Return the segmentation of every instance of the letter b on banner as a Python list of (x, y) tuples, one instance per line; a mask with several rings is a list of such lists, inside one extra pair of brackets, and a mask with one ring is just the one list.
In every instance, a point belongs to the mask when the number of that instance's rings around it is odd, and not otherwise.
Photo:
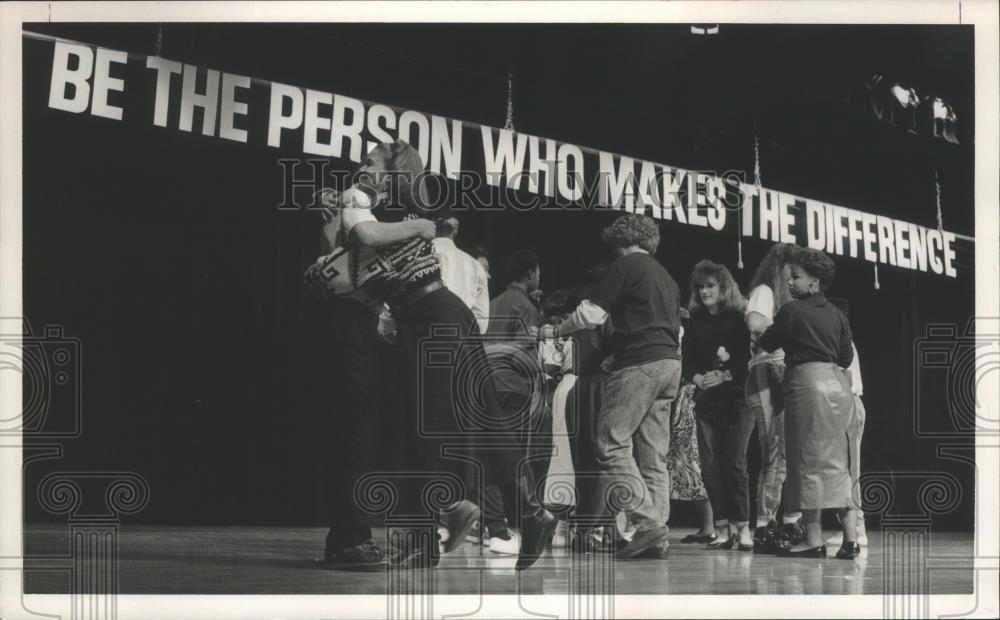
[[(95, 64), (95, 52), (88, 46), (59, 42), (55, 42), (50, 86), (49, 107), (73, 113), (81, 113), (87, 110), (89, 104), (93, 115), (122, 121), (123, 113), (121, 108), (108, 102), (109, 91), (123, 92), (124, 88), (124, 80), (112, 77), (110, 73), (111, 63), (123, 64), (127, 62), (127, 53), (97, 47)], [(74, 59), (75, 68), (70, 67), (71, 59)], [(89, 81), (93, 77), (93, 88)], [(71, 94), (67, 97), (67, 90), (71, 90)]]
[[(55, 44), (50, 86), (49, 107), (73, 113), (81, 113), (87, 109), (90, 97), (90, 86), (88, 81), (91, 76), (94, 62), (94, 53), (90, 47), (56, 42)], [(71, 57), (75, 58), (76, 69), (70, 69), (70, 61)], [(66, 97), (67, 86), (72, 86), (72, 96)]]

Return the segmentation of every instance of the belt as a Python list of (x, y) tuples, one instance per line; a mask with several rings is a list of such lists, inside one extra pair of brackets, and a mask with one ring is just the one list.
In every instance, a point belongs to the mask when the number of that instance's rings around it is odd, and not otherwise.
[(414, 305), (418, 301), (436, 290), (441, 289), (445, 287), (443, 281), (439, 280), (434, 281), (408, 293), (395, 301), (394, 305), (398, 307), (403, 308)]

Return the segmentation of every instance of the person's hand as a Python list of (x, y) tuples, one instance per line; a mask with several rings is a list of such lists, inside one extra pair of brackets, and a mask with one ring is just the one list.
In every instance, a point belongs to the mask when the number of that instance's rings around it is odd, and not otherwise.
[(318, 193), (319, 202), (322, 208), (320, 213), (326, 223), (330, 223), (336, 215), (336, 210), (341, 206), (340, 199), (340, 191), (330, 188), (325, 188)]
[(377, 329), (379, 337), (391, 344), (395, 344), (396, 326), (394, 318), (389, 314), (384, 312), (379, 315), (378, 325)]
[(701, 374), (697, 374), (693, 377), (693, 381), (698, 388), (702, 390), (706, 390), (710, 388), (718, 385), (724, 382), (724, 375), (719, 371), (714, 370)]
[(415, 235), (427, 240), (433, 240), (437, 234), (437, 229), (435, 223), (429, 219), (416, 219), (411, 221), (414, 227)]

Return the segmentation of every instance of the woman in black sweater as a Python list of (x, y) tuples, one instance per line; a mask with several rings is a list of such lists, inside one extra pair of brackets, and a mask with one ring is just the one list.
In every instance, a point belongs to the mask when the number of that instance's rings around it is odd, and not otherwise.
[(860, 551), (856, 543), (855, 516), (859, 501), (854, 492), (856, 481), (850, 468), (858, 459), (856, 434), (859, 428), (851, 381), (846, 371), (854, 357), (852, 335), (846, 316), (825, 298), (825, 292), (835, 276), (834, 262), (821, 251), (801, 248), (794, 253), (789, 281), (789, 289), (794, 300), (782, 306), (771, 325), (758, 339), (758, 346), (769, 352), (782, 347), (785, 352), (786, 461), (788, 470), (786, 492), (790, 509), (802, 509), (806, 540), (782, 551), (780, 555), (803, 557), (824, 557), (827, 551), (822, 539), (821, 512), (823, 508), (838, 509), (844, 534), (842, 546), (836, 557), (852, 560)]
[(749, 479), (746, 463), (747, 446), (753, 427), (753, 420), (748, 411), (744, 395), (744, 386), (749, 358), (749, 334), (743, 319), (746, 301), (726, 266), (703, 260), (697, 264), (690, 278), (690, 318), (686, 321), (682, 351), (684, 378), (696, 384), (695, 408), (702, 473), (715, 517), (716, 535), (706, 548), (752, 550), (753, 541), (749, 525)]

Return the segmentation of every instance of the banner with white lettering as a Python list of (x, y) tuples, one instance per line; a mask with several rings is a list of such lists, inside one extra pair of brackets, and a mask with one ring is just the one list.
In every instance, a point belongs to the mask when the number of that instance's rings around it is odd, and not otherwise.
[[(25, 32), (28, 37), (54, 41), (48, 106), (72, 114), (86, 114), (122, 122), (141, 123), (232, 141), (300, 151), (305, 154), (360, 163), (365, 154), (378, 143), (402, 138), (417, 147), (430, 171), (461, 185), (464, 173), (474, 169), (489, 186), (517, 191), (537, 198), (523, 208), (606, 208), (645, 213), (656, 219), (722, 231), (732, 218), (744, 237), (796, 244), (874, 263), (956, 277), (954, 233), (805, 198), (744, 182), (742, 175), (696, 172), (558, 141), (357, 99), (343, 94), (320, 91), (206, 69), (160, 57), (132, 54)], [(141, 119), (124, 107), (122, 93), (131, 88), (146, 89), (153, 103), (151, 114)], [(127, 85), (122, 64), (142, 63), (147, 78)], [(267, 102), (262, 109), (252, 108), (249, 101)], [(256, 135), (249, 128), (267, 127)], [(249, 96), (259, 88), (264, 96)], [(266, 119), (252, 124), (252, 118)]]

